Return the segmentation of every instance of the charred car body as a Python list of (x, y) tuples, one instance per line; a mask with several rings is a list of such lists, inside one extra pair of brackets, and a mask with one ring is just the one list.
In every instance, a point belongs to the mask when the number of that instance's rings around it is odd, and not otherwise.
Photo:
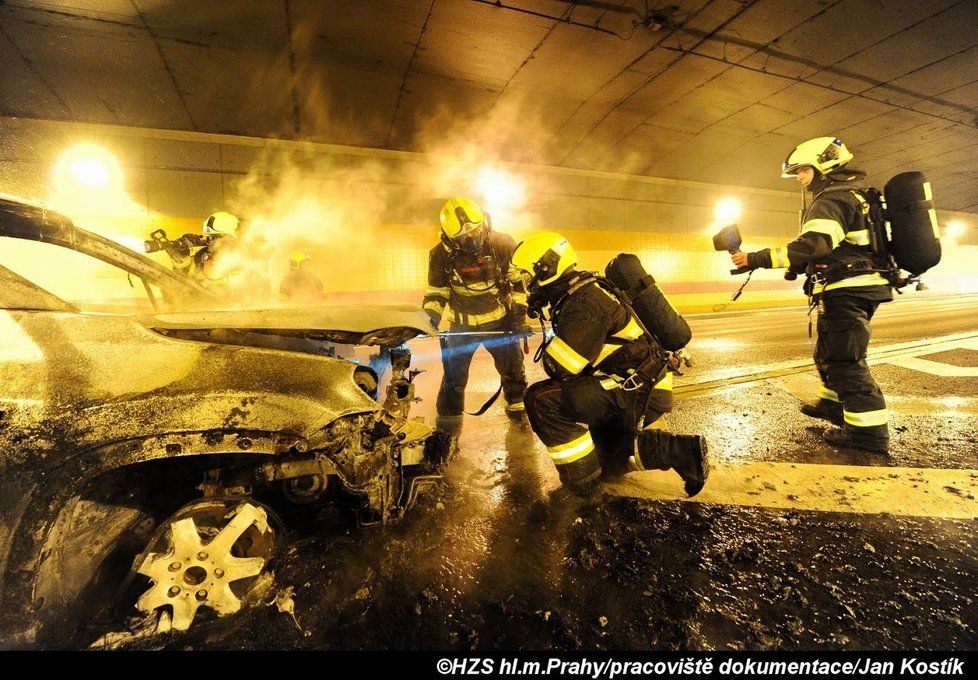
[[(37, 205), (0, 197), (0, 238), (40, 242), (102, 261), (145, 290), (148, 309), (136, 314), (89, 313), (4, 266), (0, 266), (0, 441), (3, 482), (0, 491), (1, 640), (6, 646), (64, 639), (76, 613), (110, 589), (135, 588), (140, 610), (160, 615), (168, 627), (187, 628), (201, 607), (223, 614), (234, 611), (283, 542), (284, 530), (271, 507), (277, 503), (310, 504), (335, 492), (356, 503), (362, 523), (384, 523), (401, 518), (422, 485), (435, 479), (447, 446), (421, 419), (408, 419), (404, 399), (413, 397), (402, 352), (384, 409), (367, 393), (377, 389), (376, 375), (366, 367), (323, 355), (323, 342), (393, 346), (431, 330), (421, 310), (399, 307), (224, 311), (213, 293), (145, 257)], [(123, 573), (109, 573), (122, 555), (127, 565)]]

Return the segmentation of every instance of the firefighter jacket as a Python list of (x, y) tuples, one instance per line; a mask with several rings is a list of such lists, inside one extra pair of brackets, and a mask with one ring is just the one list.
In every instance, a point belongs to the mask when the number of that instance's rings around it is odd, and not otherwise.
[(449, 249), (441, 242), (429, 252), (428, 284), (422, 305), (425, 310), (439, 318), (448, 307), (450, 321), (456, 325), (476, 327), (500, 321), (512, 312), (515, 317), (525, 314), (526, 296), (520, 274), (509, 264), (517, 243), (512, 237), (503, 233), (490, 232), (478, 253), (471, 254)]
[(799, 237), (784, 247), (766, 249), (749, 254), (749, 262), (752, 267), (787, 268), (794, 273), (807, 273), (806, 291), (814, 295), (827, 295), (846, 294), (879, 301), (892, 300), (892, 290), (888, 281), (878, 272), (870, 246), (869, 204), (854, 184), (835, 181), (817, 193), (811, 205), (804, 213)]
[(545, 371), (552, 378), (560, 380), (580, 375), (591, 375), (599, 379), (604, 389), (614, 389), (638, 371), (641, 382), (652, 380), (657, 388), (668, 389), (667, 380), (671, 382), (671, 373), (666, 372), (662, 349), (648, 337), (630, 311), (613, 295), (602, 287), (593, 275), (584, 272), (571, 275), (566, 282), (557, 281), (551, 286), (567, 286), (566, 291), (551, 307), (551, 319), (554, 336), (545, 347), (542, 360)]
[(321, 279), (315, 273), (303, 268), (291, 268), (282, 280), (279, 289), (280, 298), (285, 301), (304, 302), (322, 302), (324, 298), (324, 287)]

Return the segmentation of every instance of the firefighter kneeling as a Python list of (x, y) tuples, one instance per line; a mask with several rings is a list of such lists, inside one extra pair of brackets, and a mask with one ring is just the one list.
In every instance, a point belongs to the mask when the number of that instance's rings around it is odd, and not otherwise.
[(524, 401), (532, 429), (548, 448), (563, 484), (578, 495), (588, 495), (596, 489), (603, 471), (613, 474), (633, 469), (674, 469), (682, 478), (689, 497), (701, 491), (708, 474), (706, 441), (701, 435), (683, 436), (645, 428), (673, 407), (672, 380), (666, 353), (607, 282), (590, 273), (576, 270), (577, 255), (567, 240), (554, 232), (532, 235), (517, 246), (511, 262), (523, 277), (532, 313), (549, 317), (555, 336), (537, 353), (549, 378), (528, 388)]

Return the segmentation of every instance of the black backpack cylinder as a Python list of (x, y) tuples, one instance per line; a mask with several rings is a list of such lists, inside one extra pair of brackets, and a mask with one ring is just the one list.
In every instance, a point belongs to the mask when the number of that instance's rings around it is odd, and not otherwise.
[(668, 351), (678, 351), (688, 344), (692, 336), (688, 323), (673, 307), (656, 283), (653, 277), (646, 271), (639, 258), (633, 254), (621, 253), (606, 265), (605, 275), (627, 298), (634, 311), (648, 331), (654, 335), (661, 346)]
[(898, 266), (916, 276), (939, 264), (942, 255), (938, 222), (930, 184), (921, 172), (911, 171), (895, 175), (884, 187), (884, 196), (886, 204), (886, 218), (890, 226), (889, 251)]

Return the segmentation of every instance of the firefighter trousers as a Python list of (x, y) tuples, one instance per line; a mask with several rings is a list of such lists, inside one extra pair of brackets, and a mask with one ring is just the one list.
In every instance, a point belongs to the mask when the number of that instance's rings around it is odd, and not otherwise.
[[(440, 338), (442, 352), (443, 376), (436, 402), (438, 416), (460, 416), (464, 409), (464, 395), (473, 356), (481, 344), (490, 353), (501, 378), (503, 393), (507, 410), (518, 411), (523, 410), (523, 400), (527, 385), (523, 362), (524, 356), (521, 346), (521, 337), (514, 335), (450, 335)], [(449, 333), (470, 333), (473, 329), (468, 326), (452, 324)], [(482, 326), (479, 330), (489, 332), (506, 330), (504, 323)]]
[(845, 429), (852, 439), (874, 445), (886, 445), (888, 441), (888, 415), (883, 394), (871, 374), (866, 360), (870, 334), (870, 322), (880, 302), (849, 295), (823, 297), (819, 305), (818, 330), (814, 358), (822, 383), (820, 398), (826, 406), (842, 409)]
[(596, 483), (603, 471), (613, 474), (621, 474), (626, 470), (628, 458), (634, 451), (634, 439), (640, 416), (644, 415), (643, 427), (649, 425), (671, 410), (673, 405), (672, 374), (668, 373), (653, 389), (643, 388), (627, 391), (612, 379), (593, 376), (582, 376), (561, 380), (550, 379), (530, 385), (525, 397), (527, 415), (532, 428), (547, 448), (557, 468), (561, 482), (575, 488)]

